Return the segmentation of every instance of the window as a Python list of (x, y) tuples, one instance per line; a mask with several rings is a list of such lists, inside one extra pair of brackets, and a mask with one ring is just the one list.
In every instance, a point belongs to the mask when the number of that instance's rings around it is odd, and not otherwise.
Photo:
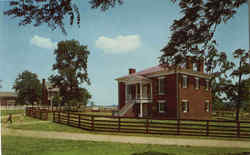
[(126, 85), (126, 99), (128, 100), (132, 99), (132, 90), (133, 92), (132, 88), (133, 90), (133, 85)]
[(207, 90), (208, 92), (209, 88), (209, 80), (206, 80), (206, 85), (205, 90)]
[(200, 86), (199, 85), (199, 78), (195, 78), (195, 89), (197, 89), (198, 90)]
[(205, 112), (209, 112), (210, 110), (209, 100), (206, 100), (204, 106), (204, 110)]
[(199, 67), (198, 69), (199, 66), (198, 63), (193, 63), (193, 70), (194, 72), (198, 72)]
[(185, 112), (189, 112), (189, 104), (187, 100), (182, 100), (182, 106), (181, 104), (182, 108), (182, 112), (187, 113)]
[(187, 69), (187, 63), (185, 62), (182, 63), (181, 64), (180, 62), (179, 67), (183, 69)]
[(165, 92), (164, 88), (165, 89), (164, 83), (165, 84), (164, 80), (165, 82), (165, 78), (164, 77), (160, 77), (162, 78), (159, 78), (159, 94), (164, 94)]
[(158, 108), (159, 113), (164, 113), (166, 110), (166, 102), (164, 101), (159, 101), (158, 104), (159, 107)]
[(182, 86), (183, 88), (187, 88), (187, 78), (189, 78), (185, 75), (183, 75)]

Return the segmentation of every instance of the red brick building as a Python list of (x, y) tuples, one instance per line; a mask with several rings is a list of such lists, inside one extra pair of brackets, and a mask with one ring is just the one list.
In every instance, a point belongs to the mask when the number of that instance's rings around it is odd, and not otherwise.
[(17, 94), (14, 92), (0, 92), (0, 106), (7, 106), (16, 105)]
[(139, 117), (167, 118), (182, 119), (210, 119), (212, 110), (211, 91), (209, 87), (209, 75), (204, 72), (204, 65), (202, 61), (198, 61), (192, 60), (190, 56), (187, 62), (182, 67), (178, 67), (178, 69), (172, 69), (169, 67), (164, 67), (160, 65), (137, 72), (135, 69), (129, 69), (129, 75), (115, 79), (118, 81), (118, 92), (119, 114), (120, 116)]

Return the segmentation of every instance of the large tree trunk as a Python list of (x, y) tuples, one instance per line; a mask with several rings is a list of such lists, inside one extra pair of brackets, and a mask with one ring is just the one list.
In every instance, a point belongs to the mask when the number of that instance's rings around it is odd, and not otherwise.
[[(236, 121), (239, 121), (239, 116), (241, 104), (241, 99), (242, 101), (241, 97), (242, 93), (241, 92), (242, 88), (241, 87), (241, 82), (242, 74), (239, 75), (238, 88), (238, 101), (236, 107)], [(241, 69), (241, 60), (240, 62), (239, 66), (240, 64), (239, 69)]]

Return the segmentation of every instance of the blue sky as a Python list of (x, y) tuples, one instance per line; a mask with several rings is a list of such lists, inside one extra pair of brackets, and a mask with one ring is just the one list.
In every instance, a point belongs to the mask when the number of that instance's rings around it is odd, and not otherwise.
[[(1, 13), (0, 18), (0, 76), (2, 87), (0, 91), (11, 91), (14, 81), (18, 74), (26, 70), (37, 73), (40, 79), (47, 78), (53, 73), (51, 69), (55, 61), (55, 57), (53, 53), (56, 43), (62, 40), (76, 39), (83, 45), (87, 45), (90, 52), (88, 63), (88, 69), (91, 86), (86, 86), (92, 95), (92, 100), (99, 105), (109, 105), (118, 103), (118, 99), (117, 82), (113, 79), (128, 74), (128, 68), (134, 68), (138, 71), (158, 64), (158, 58), (161, 54), (160, 51), (167, 43), (171, 34), (169, 28), (175, 18), (180, 17), (179, 10), (177, 5), (165, 0), (148, 0), (130, 0), (126, 0), (123, 5), (109, 10), (106, 12), (90, 9), (89, 3), (77, 1), (80, 5), (81, 23), (80, 27), (67, 25), (66, 28), (68, 35), (66, 36), (59, 30), (52, 31), (45, 25), (38, 27), (34, 27), (30, 25), (19, 27), (17, 19), (11, 19)], [(216, 37), (220, 50), (230, 52), (238, 48), (248, 49), (248, 9), (246, 4), (240, 8), (238, 13), (231, 21), (224, 25), (219, 26), (216, 33)], [(0, 1), (0, 8), (1, 12), (9, 7), (7, 1)]]

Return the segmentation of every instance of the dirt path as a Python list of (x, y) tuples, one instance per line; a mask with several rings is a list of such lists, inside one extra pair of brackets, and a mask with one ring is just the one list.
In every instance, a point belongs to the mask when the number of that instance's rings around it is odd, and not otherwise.
[(126, 136), (106, 135), (86, 134), (59, 132), (34, 131), (28, 130), (19, 130), (9, 129), (5, 129), (1, 131), (3, 135), (22, 136), (41, 138), (56, 139), (80, 140), (89, 141), (113, 142), (128, 143), (149, 144), (171, 145), (188, 146), (210, 147), (214, 147), (245, 148), (250, 148), (250, 142), (246, 141), (237, 141), (215, 140), (210, 140), (192, 139), (168, 138), (146, 137)]

